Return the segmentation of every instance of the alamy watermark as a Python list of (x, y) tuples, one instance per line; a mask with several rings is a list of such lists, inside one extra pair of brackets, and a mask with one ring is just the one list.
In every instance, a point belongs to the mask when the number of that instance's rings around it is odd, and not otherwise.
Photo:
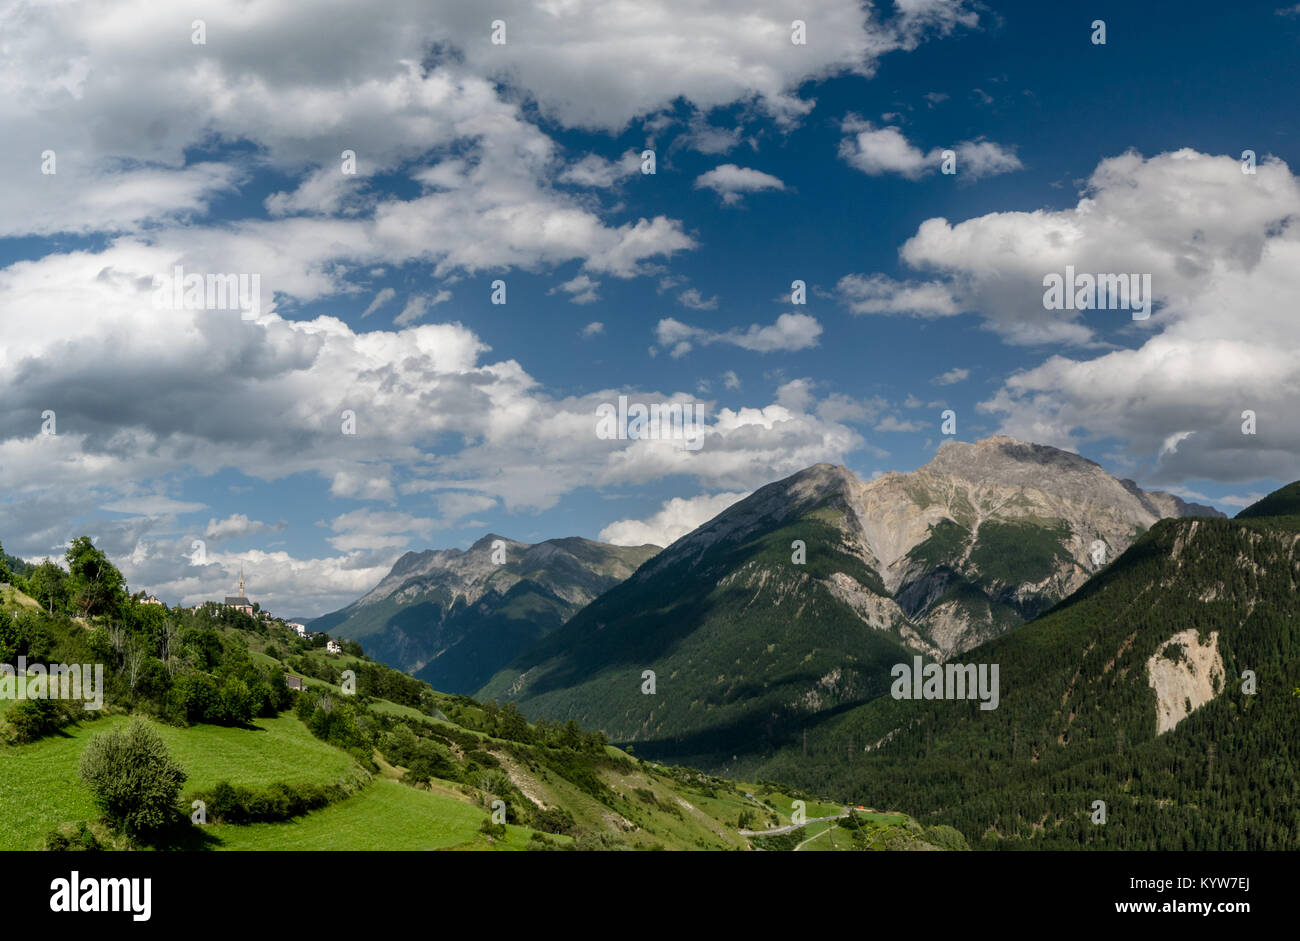
[(256, 320), (260, 313), (260, 274), (236, 273), (202, 275), (196, 273), (186, 274), (182, 265), (176, 265), (171, 274), (154, 275), (153, 284), (153, 304), (156, 309), (191, 310), (240, 310), (242, 320)]
[(980, 699), (980, 710), (990, 711), (999, 707), (999, 664), (945, 664), (932, 663), (923, 666), (923, 658), (916, 656), (912, 665), (901, 663), (891, 668), (891, 676), (896, 678), (890, 689), (893, 699)]
[(682, 440), (685, 450), (698, 451), (703, 445), (705, 433), (704, 423), (705, 406), (701, 404), (661, 403), (646, 404), (636, 403), (629, 405), (627, 396), (620, 395), (617, 404), (601, 403), (596, 409), (596, 436), (603, 440), (642, 440), (647, 439)]
[(1044, 288), (1043, 305), (1045, 309), (1058, 310), (1124, 309), (1132, 311), (1132, 320), (1144, 320), (1150, 317), (1152, 299), (1151, 274), (1076, 273), (1073, 265), (1066, 265), (1064, 275), (1054, 272), (1045, 275), (1042, 282)]
[(17, 658), (17, 666), (5, 663), (0, 665), (0, 699), (33, 700), (44, 699), (83, 700), (85, 711), (97, 711), (103, 708), (104, 680), (104, 664), (28, 664), (25, 655)]
[(73, 870), (68, 878), (56, 878), (51, 882), (50, 910), (57, 913), (102, 912), (130, 913), (134, 922), (149, 921), (151, 913), (152, 880), (148, 877), (111, 878), (107, 877), (81, 877), (79, 870)]

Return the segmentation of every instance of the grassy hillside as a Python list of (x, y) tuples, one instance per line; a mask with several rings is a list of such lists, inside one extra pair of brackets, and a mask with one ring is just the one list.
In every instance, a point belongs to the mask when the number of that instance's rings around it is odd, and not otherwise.
[[(561, 834), (511, 824), (492, 837), (481, 831), (489, 813), (483, 805), (484, 792), (455, 779), (434, 777), (412, 786), (407, 768), (393, 766), (376, 754), (376, 771), (369, 773), (345, 753), (318, 740), (294, 715), (284, 715), (237, 729), (200, 724), (184, 730), (154, 725), (189, 776), (183, 789), (183, 803), (225, 781), (249, 789), (281, 783), (326, 785), (347, 776), (366, 779), (354, 794), (312, 812), (279, 822), (240, 824), (216, 822), (202, 829), (200, 848), (254, 850), (368, 850), (581, 848), (598, 849), (751, 849), (753, 838), (741, 834), (741, 821), (756, 829), (790, 827), (795, 797), (777, 786), (729, 782), (692, 771), (643, 763), (613, 750), (610, 762), (588, 777), (580, 767), (511, 741), (461, 729), (479, 742), (477, 760), (495, 762), (528, 799), (571, 819)], [(98, 817), (90, 792), (77, 776), (77, 761), (91, 735), (124, 726), (128, 717), (115, 715), (66, 727), (60, 734), (27, 745), (0, 745), (0, 811), (11, 824), (0, 833), (0, 849), (39, 849), (52, 829), (73, 833), (78, 822), (94, 823)], [(805, 798), (808, 818), (842, 814), (841, 806)], [(915, 824), (911, 843), (921, 843), (924, 834)]]
[(410, 788), (389, 780), (380, 780), (348, 800), (287, 822), (242, 825), (215, 825), (208, 831), (220, 849), (267, 851), (327, 851), (338, 850), (401, 851), (452, 849), (527, 849), (533, 830), (507, 825), (503, 839), (488, 841), (478, 830), (485, 817), (481, 809), (455, 798)]
[[(264, 786), (279, 782), (328, 784), (354, 772), (356, 764), (347, 754), (313, 737), (303, 724), (291, 715), (256, 720), (248, 729), (238, 729), (202, 724), (183, 730), (153, 723), (172, 754), (189, 773), (183, 792), (184, 796), (232, 778), (245, 786)], [(64, 822), (96, 819), (91, 793), (78, 778), (77, 763), (90, 736), (125, 725), (128, 717), (117, 714), (68, 726), (57, 735), (26, 745), (0, 745), (0, 816), (8, 822), (0, 832), (0, 849), (39, 849), (48, 830)]]
[[(796, 811), (810, 817), (843, 815), (845, 808), (769, 783), (741, 783), (641, 761), (572, 723), (527, 723), (515, 708), (434, 691), (427, 684), (356, 654), (330, 654), (299, 639), (283, 623), (217, 609), (182, 612), (126, 609), (120, 629), (106, 615), (79, 620), (45, 613), (12, 595), (0, 605), (0, 640), (13, 652), (54, 662), (71, 662), (83, 654), (104, 659), (108, 672), (105, 711), (87, 714), (77, 703), (41, 706), (0, 699), (0, 815), (9, 823), (0, 833), (0, 850), (97, 843), (104, 848), (274, 849), (778, 849)], [(176, 796), (173, 828), (154, 836), (126, 831), (106, 818), (77, 768), (93, 737), (121, 730), (142, 717), (186, 776)], [(131, 643), (147, 644), (157, 636), (166, 659), (131, 661)], [(899, 848), (930, 845), (928, 831), (913, 822)], [(194, 801), (203, 801), (208, 823), (190, 827), (188, 818)], [(304, 680), (301, 693), (283, 688), (286, 671)], [(132, 626), (147, 616), (156, 619), (132, 641)]]

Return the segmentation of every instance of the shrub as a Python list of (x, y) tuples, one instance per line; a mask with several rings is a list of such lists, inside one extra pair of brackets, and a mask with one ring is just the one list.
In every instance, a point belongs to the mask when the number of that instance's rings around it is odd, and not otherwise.
[(62, 723), (63, 717), (62, 712), (55, 702), (45, 699), (32, 699), (19, 702), (11, 708), (5, 718), (15, 741), (20, 743), (32, 742), (55, 731)]
[(95, 851), (104, 849), (86, 823), (83, 821), (78, 824), (76, 830), (66, 834), (62, 828), (53, 829), (46, 835), (44, 848), (47, 851)]
[(265, 789), (246, 788), (222, 780), (209, 791), (190, 794), (192, 799), (204, 801), (211, 822), (242, 824), (262, 822), (280, 822), (325, 806), (334, 801), (345, 799), (362, 786), (358, 779), (323, 786), (310, 783), (293, 785), (278, 781)]
[(554, 834), (569, 835), (573, 833), (576, 828), (575, 820), (569, 812), (559, 807), (553, 807), (546, 809), (535, 809), (530, 813), (529, 826), (535, 830)]
[(473, 761), (481, 767), (490, 768), (497, 768), (501, 764), (495, 756), (478, 748), (466, 751), (464, 755), (466, 761)]
[(215, 680), (209, 675), (202, 673), (187, 673), (177, 678), (171, 690), (171, 695), (176, 711), (189, 722), (202, 721), (215, 714), (218, 708), (219, 693)]
[(109, 820), (129, 833), (137, 835), (159, 830), (173, 822), (180, 813), (178, 803), (180, 789), (187, 776), (183, 769), (171, 758), (161, 738), (144, 720), (134, 719), (126, 729), (97, 734), (91, 738), (80, 759), (80, 775)]
[(966, 851), (970, 848), (964, 836), (956, 829), (947, 825), (936, 825), (926, 830), (925, 841), (942, 849), (953, 851)]
[(564, 849), (557, 842), (546, 837), (542, 833), (534, 832), (531, 836), (529, 842), (526, 846), (526, 850), (539, 851), (554, 851)]
[(428, 781), (435, 778), (454, 780), (459, 776), (459, 770), (450, 753), (445, 747), (429, 740), (420, 740), (411, 752), (405, 765), (412, 780), (417, 781)]

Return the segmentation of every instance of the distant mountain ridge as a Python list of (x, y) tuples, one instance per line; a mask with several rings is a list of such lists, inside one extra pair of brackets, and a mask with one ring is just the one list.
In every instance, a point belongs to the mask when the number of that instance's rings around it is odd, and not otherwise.
[(363, 642), (372, 657), (411, 673), (441, 690), (469, 694), (509, 660), (563, 622), (604, 591), (626, 578), (659, 547), (619, 547), (575, 537), (548, 540), (533, 545), (488, 533), (467, 550), (449, 549), (405, 553), (375, 588), (345, 608), (309, 622), (309, 629)]
[[(883, 693), (881, 666), (918, 652), (941, 660), (951, 658), (1037, 615), (1070, 594), (1162, 517), (1220, 513), (1114, 477), (1078, 454), (998, 436), (974, 443), (946, 442), (931, 461), (912, 473), (890, 473), (865, 483), (842, 466), (819, 464), (762, 488), (678, 540), (498, 673), (478, 695), (516, 700), (530, 716), (570, 719), (602, 728), (616, 741), (635, 741), (641, 751), (710, 767), (742, 751), (760, 751), (810, 714), (848, 707)], [(651, 698), (640, 689), (644, 670), (654, 671), (658, 690)]]

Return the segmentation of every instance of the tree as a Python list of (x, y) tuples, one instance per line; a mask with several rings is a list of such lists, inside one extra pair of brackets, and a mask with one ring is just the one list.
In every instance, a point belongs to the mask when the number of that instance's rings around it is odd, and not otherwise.
[(91, 739), (81, 757), (79, 769), (81, 777), (110, 821), (128, 833), (141, 835), (156, 831), (175, 821), (179, 813), (179, 793), (187, 774), (170, 756), (161, 738), (143, 719), (135, 718), (126, 729), (97, 734)]
[(63, 612), (68, 604), (68, 574), (56, 563), (47, 558), (32, 571), (27, 580), (28, 593), (36, 600), (44, 605), (48, 613)]
[(81, 616), (86, 617), (116, 612), (126, 602), (125, 579), (102, 551), (95, 547), (88, 536), (74, 538), (64, 558), (69, 564), (71, 594), (75, 608)]
[(13, 617), (8, 611), (0, 611), (0, 663), (8, 663), (13, 662), (20, 649), (21, 638)]
[(254, 709), (253, 696), (247, 684), (237, 677), (228, 676), (218, 690), (219, 704), (219, 718), (222, 722), (239, 725), (247, 723), (253, 717)]
[(132, 600), (123, 610), (127, 625), (132, 634), (147, 640), (153, 650), (160, 650), (164, 642), (164, 637), (172, 620), (172, 614), (162, 605), (145, 604)]
[(151, 657), (151, 648), (143, 638), (136, 637), (128, 640), (123, 651), (122, 673), (127, 681), (132, 696), (136, 694), (137, 687)]
[(508, 702), (500, 708), (497, 717), (497, 735), (508, 740), (531, 743), (533, 739), (532, 731), (529, 727), (524, 715), (513, 702)]

